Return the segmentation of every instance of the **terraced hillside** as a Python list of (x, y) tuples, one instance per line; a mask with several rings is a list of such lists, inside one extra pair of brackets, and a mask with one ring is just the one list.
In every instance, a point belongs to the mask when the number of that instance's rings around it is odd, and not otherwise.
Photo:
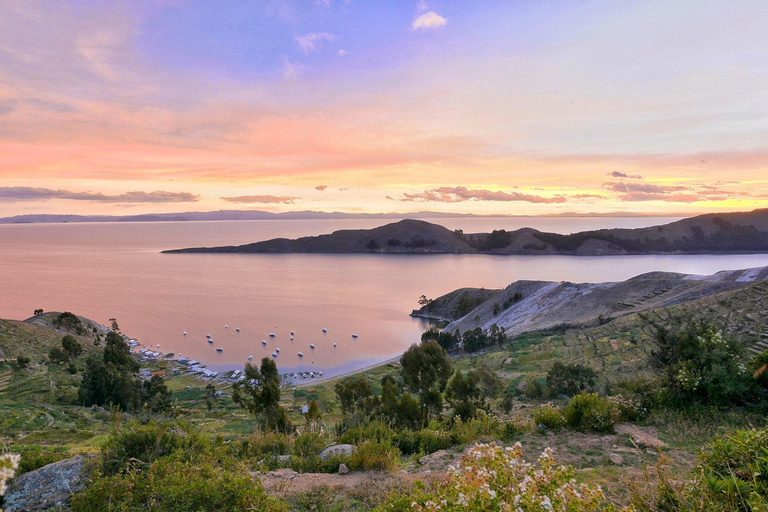
[(768, 341), (768, 331), (763, 330), (762, 317), (767, 305), (768, 267), (720, 272), (706, 276), (659, 272), (643, 274), (623, 282), (583, 283), (532, 281), (517, 281), (502, 290), (463, 289), (452, 292), (437, 299), (412, 314), (442, 318), (450, 323), (444, 329), (453, 332), (458, 331), (465, 332), (476, 328), (489, 329), (493, 323), (506, 329), (507, 335), (513, 337), (528, 333), (568, 330), (574, 328), (590, 328), (630, 314), (685, 303), (693, 300), (716, 296), (725, 301), (727, 296), (717, 295), (723, 292), (745, 291), (732, 307), (719, 310), (717, 318), (740, 318), (742, 324), (751, 326), (750, 330), (743, 332), (757, 343)]

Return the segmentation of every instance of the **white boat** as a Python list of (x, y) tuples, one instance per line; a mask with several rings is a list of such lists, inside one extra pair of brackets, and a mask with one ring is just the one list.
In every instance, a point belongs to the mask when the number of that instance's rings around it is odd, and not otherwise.
[(313, 349), (315, 349), (315, 345), (314, 344), (310, 344), (310, 348)]
[(271, 333), (270, 332), (269, 337), (274, 337), (272, 338), (276, 337), (276, 334), (275, 333)]
[(356, 334), (352, 334), (352, 338), (358, 338), (358, 335)]
[(212, 344), (214, 341), (213, 339), (209, 338), (207, 341)]
[(157, 344), (156, 347), (159, 348), (160, 348), (160, 344)]
[(291, 342), (294, 338), (294, 336), (291, 336), (290, 338)]
[(240, 328), (236, 328), (236, 330), (235, 328), (236, 332), (240, 332)]
[(323, 328), (322, 331), (323, 333), (327, 333), (327, 329), (325, 328)]
[(225, 329), (229, 328), (228, 327), (227, 323), (226, 325), (225, 323)]
[(333, 343), (333, 344), (334, 349), (337, 345), (336, 343)]
[(275, 352), (273, 352), (272, 355), (273, 358), (276, 358), (277, 357), (277, 353)]
[(303, 353), (302, 352), (298, 352), (298, 356), (301, 357), (303, 357)]
[(248, 360), (252, 360), (253, 358), (253, 356), (251, 355), (249, 355)]
[(187, 333), (185, 330), (183, 333), (183, 336), (186, 336), (187, 334)]
[(266, 345), (267, 344), (266, 340), (263, 340), (261, 341), (262, 345)]
[(215, 349), (217, 350), (215, 351), (219, 352), (223, 352), (223, 349), (220, 347)]
[(207, 339), (208, 338), (211, 338), (211, 335), (210, 334), (206, 334)]
[(295, 334), (294, 331), (290, 331), (291, 336), (293, 336)]
[(278, 348), (276, 348), (276, 352), (279, 353), (280, 351), (280, 349)]

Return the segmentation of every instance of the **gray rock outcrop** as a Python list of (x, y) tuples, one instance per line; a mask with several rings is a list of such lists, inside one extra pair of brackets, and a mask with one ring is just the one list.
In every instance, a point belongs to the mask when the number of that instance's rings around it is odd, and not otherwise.
[(66, 505), (72, 495), (85, 488), (88, 463), (90, 459), (84, 456), (76, 456), (76, 457), (56, 462), (24, 474), (12, 481), (5, 494), (4, 511), (9, 512), (48, 510), (54, 507)]

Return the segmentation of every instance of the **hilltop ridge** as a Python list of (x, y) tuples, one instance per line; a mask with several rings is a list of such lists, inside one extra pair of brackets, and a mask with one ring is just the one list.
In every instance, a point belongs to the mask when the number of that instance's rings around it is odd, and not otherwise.
[(465, 233), (460, 230), (451, 231), (442, 226), (421, 220), (408, 219), (371, 229), (341, 230), (329, 234), (291, 239), (279, 238), (238, 246), (206, 247), (166, 250), (165, 253), (425, 253), (429, 254), (454, 253), (474, 253), (532, 255), (564, 254), (571, 255), (683, 254), (768, 252), (768, 208), (747, 212), (702, 215), (662, 225), (643, 228), (628, 228), (605, 229), (573, 233), (568, 235), (544, 232), (531, 228), (523, 228), (512, 231), (496, 230), (489, 233)]

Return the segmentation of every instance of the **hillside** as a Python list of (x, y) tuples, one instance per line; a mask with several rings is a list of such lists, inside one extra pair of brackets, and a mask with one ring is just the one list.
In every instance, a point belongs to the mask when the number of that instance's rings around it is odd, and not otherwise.
[(409, 219), (368, 230), (341, 230), (329, 234), (292, 240), (280, 238), (238, 246), (188, 248), (162, 251), (166, 253), (477, 253), (535, 255), (563, 254), (577, 255), (677, 254), (757, 252), (768, 252), (768, 208), (746, 212), (702, 215), (659, 226), (630, 229), (608, 229), (575, 233), (566, 235), (543, 232), (530, 228), (524, 228), (513, 231), (497, 230), (490, 233), (466, 234), (460, 231), (453, 232), (441, 226), (427, 222)]
[[(518, 281), (501, 290), (461, 289), (442, 296), (412, 314), (416, 316), (431, 316), (450, 322), (444, 329), (452, 332), (459, 331), (463, 332), (477, 328), (489, 329), (492, 324), (505, 328), (508, 335), (513, 337), (528, 333), (593, 327), (630, 314), (689, 302), (739, 291), (751, 293), (762, 301), (768, 300), (768, 266), (746, 270), (724, 271), (708, 276), (655, 272), (640, 275), (623, 282), (583, 283), (537, 281)], [(749, 307), (753, 341), (768, 341), (768, 330), (764, 329), (760, 306), (756, 303)], [(743, 313), (744, 307), (735, 307), (726, 311), (719, 311), (717, 317), (724, 318)]]
[(289, 240), (281, 238), (239, 246), (207, 248), (197, 248), (163, 251), (167, 253), (345, 253), (466, 253), (475, 251), (461, 237), (444, 227), (423, 221), (408, 219), (367, 230), (339, 230), (330, 234)]

